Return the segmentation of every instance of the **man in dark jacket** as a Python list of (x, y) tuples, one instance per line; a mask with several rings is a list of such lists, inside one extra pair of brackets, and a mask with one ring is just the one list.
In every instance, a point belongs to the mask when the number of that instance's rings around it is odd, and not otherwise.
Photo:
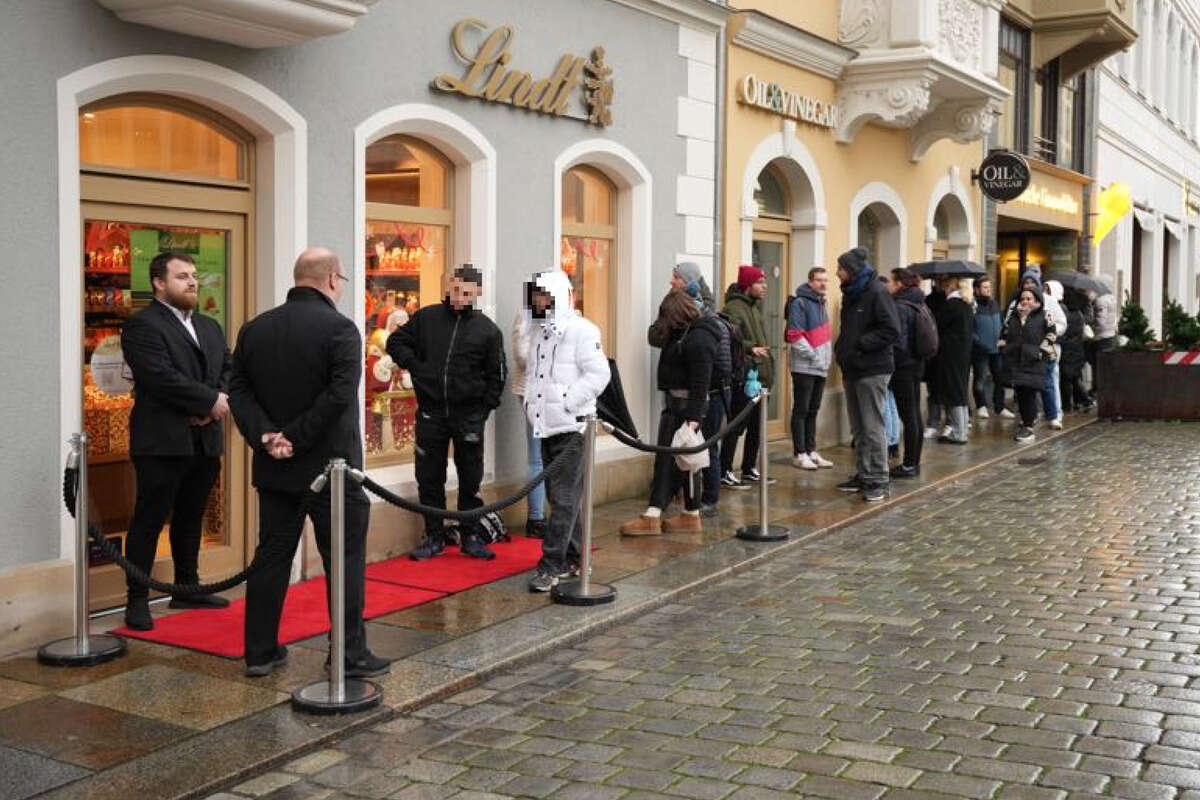
[(894, 371), (889, 384), (896, 401), (897, 409), (903, 428), (903, 459), (901, 465), (890, 470), (890, 478), (911, 478), (919, 476), (923, 441), (923, 434), (920, 404), (920, 384), (925, 364), (917, 355), (917, 316), (925, 307), (925, 296), (920, 287), (921, 277), (910, 268), (895, 268), (892, 272), (894, 290), (893, 295), (900, 328), (900, 336), (893, 348)]
[[(451, 441), (458, 478), (458, 509), (467, 511), (484, 505), (478, 493), (484, 470), (484, 428), (488, 415), (499, 406), (507, 374), (502, 333), (492, 321), (473, 307), (482, 285), (481, 273), (468, 263), (455, 269), (444, 302), (420, 309), (410, 320), (390, 335), (386, 350), (398, 366), (409, 371), (417, 398), (415, 470), (421, 504), (444, 509), (448, 448)], [(443, 553), (446, 543), (443, 519), (429, 514), (425, 519), (426, 540), (409, 554), (413, 560), (424, 560)], [(461, 552), (474, 558), (491, 559), (496, 555), (483, 544), (479, 522), (461, 524)]]
[[(312, 248), (301, 254), (294, 267), (295, 287), (288, 292), (286, 303), (246, 323), (239, 333), (230, 384), (230, 401), (236, 423), (253, 452), (252, 481), (258, 491), (259, 541), (255, 559), (266, 563), (247, 580), (245, 642), (246, 675), (264, 677), (286, 661), (287, 649), (278, 644), (278, 631), (293, 558), (307, 516), (313, 521), (316, 540), (326, 574), (332, 574), (331, 551), (330, 487), (317, 495), (308, 488), (332, 458), (343, 458), (351, 467), (362, 468), (358, 389), (363, 367), (362, 340), (354, 323), (335, 308), (346, 281), (337, 256), (325, 248)], [(365, 589), (365, 543), (371, 505), (362, 487), (347, 480), (345, 494), (345, 673), (356, 678), (388, 672), (389, 663), (367, 650), (363, 613)]]
[[(989, 399), (992, 411), (1001, 417), (1010, 418), (1015, 416), (1005, 408), (1005, 389), (1001, 374), (1001, 359), (998, 344), (1002, 331), (1003, 314), (994, 297), (992, 280), (985, 276), (976, 279), (973, 284), (974, 304), (974, 328), (972, 342), (973, 391), (977, 416), (983, 420), (989, 417)], [(989, 383), (993, 386), (989, 394), (988, 387)]]
[[(148, 268), (155, 300), (127, 321), (122, 330), (122, 352), (132, 371), (134, 404), (130, 418), (130, 451), (137, 482), (136, 501), (126, 540), (126, 553), (130, 561), (148, 573), (152, 570), (159, 535), (169, 516), (175, 584), (198, 584), (198, 561), (203, 516), (212, 486), (220, 471), (224, 437), (221, 423), (229, 410), (227, 393), (230, 358), (224, 333), (217, 321), (196, 312), (198, 283), (194, 260), (185, 254), (164, 251), (153, 258)], [(128, 579), (125, 623), (135, 631), (154, 628), (148, 605), (148, 589)], [(228, 601), (216, 595), (172, 598), (171, 608), (226, 607)]]
[(870, 254), (863, 248), (855, 248), (838, 256), (838, 275), (842, 288), (841, 327), (835, 346), (835, 357), (843, 374), (843, 386), (852, 435), (856, 444), (857, 474), (837, 486), (844, 491), (858, 491), (868, 503), (886, 499), (889, 483), (887, 445), (884, 424), (884, 409), (889, 381), (894, 370), (893, 346), (900, 337), (899, 322), (894, 302), (887, 290), (877, 279), (877, 273), (868, 260)]
[[(773, 386), (774, 362), (770, 349), (762, 307), (767, 291), (767, 279), (762, 269), (749, 265), (741, 265), (738, 272), (738, 280), (727, 289), (723, 312), (740, 330), (749, 368), (757, 371), (758, 379), (763, 388), (770, 390)], [(743, 448), (740, 478), (732, 473), (732, 468), (737, 443), (742, 431), (731, 432), (722, 441), (721, 453), (722, 483), (735, 488), (746, 483), (756, 483), (761, 479), (756, 466), (762, 433), (759, 414), (754, 413), (744, 428), (746, 438)], [(731, 403), (727, 414), (731, 420), (739, 415), (750, 401), (742, 385), (734, 385), (731, 391)]]

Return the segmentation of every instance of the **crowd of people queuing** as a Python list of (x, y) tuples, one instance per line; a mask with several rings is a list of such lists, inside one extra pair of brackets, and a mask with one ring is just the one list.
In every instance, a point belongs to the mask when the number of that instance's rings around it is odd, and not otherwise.
[[(880, 275), (865, 249), (855, 248), (838, 256), (835, 276), (818, 264), (787, 299), (769, 297), (767, 275), (758, 266), (742, 265), (719, 307), (699, 265), (685, 261), (675, 266), (646, 343), (658, 351), (656, 383), (662, 397), (657, 444), (711, 443), (692, 457), (657, 454), (645, 511), (619, 527), (625, 537), (700, 531), (701, 517), (717, 515), (721, 491), (762, 484), (758, 456), (765, 445), (760, 414), (747, 408), (778, 384), (765, 307), (781, 301), (792, 398), (791, 435), (795, 468), (808, 471), (834, 467), (817, 449), (818, 418), (831, 368), (838, 365), (854, 452), (853, 473), (837, 487), (875, 502), (887, 496), (891, 480), (918, 477), (925, 439), (964, 446), (974, 418), (1016, 418), (1016, 441), (1032, 441), (1039, 412), (1050, 428), (1062, 428), (1062, 410), (1090, 408), (1097, 388), (1084, 385), (1085, 366), (1116, 341), (1116, 305), (1112, 297), (1074, 293), (1030, 266), (1006, 306), (999, 305), (989, 278), (938, 277), (927, 296), (921, 275), (906, 267)], [(215, 323), (196, 311), (198, 277), (191, 257), (166, 251), (150, 262), (155, 301), (126, 323), (123, 342), (136, 387), (131, 429), (139, 496), (130, 530), (129, 560), (146, 568), (169, 514), (176, 577), (195, 583), (200, 515), (220, 465), (222, 420), (230, 415), (253, 450), (253, 480), (259, 496), (259, 569), (247, 584), (246, 674), (267, 676), (288, 657), (277, 635), (290, 566), (306, 516), (313, 521), (320, 555), (330, 569), (329, 487), (314, 495), (308, 484), (333, 457), (362, 468), (358, 388), (362, 374), (362, 338), (353, 323), (336, 309), (347, 279), (335, 253), (313, 247), (299, 256), (286, 302), (243, 325), (231, 355)], [(524, 412), (529, 478), (559, 464), (528, 497), (526, 535), (542, 539), (542, 555), (527, 588), (544, 593), (581, 570), (582, 439), (612, 376), (599, 329), (581, 313), (570, 278), (559, 269), (536, 273), (522, 286), (522, 301), (508, 338), (514, 369), (510, 379), (503, 333), (475, 304), (483, 289), (482, 272), (465, 263), (448, 275), (443, 301), (418, 310), (386, 339), (386, 368), (407, 370), (416, 396), (415, 476), (422, 505), (445, 509), (448, 458), (456, 462), (458, 510), (480, 509), (486, 420), (511, 390)], [(389, 662), (370, 653), (362, 620), (365, 543), (370, 505), (360, 485), (346, 485), (347, 675), (385, 673)], [(409, 557), (421, 561), (440, 556), (453, 539), (467, 557), (492, 560), (495, 527), (486, 516), (452, 526), (432, 512), (424, 520), (425, 536)], [(142, 631), (153, 627), (144, 588), (131, 581), (125, 623)], [(827, 289), (834, 276), (842, 288), (838, 334), (833, 336)], [(218, 608), (228, 604), (219, 596), (176, 597), (172, 606)], [(927, 385), (927, 420), (922, 420), (921, 381)], [(745, 424), (722, 429), (746, 410)], [(1007, 387), (1013, 388), (1015, 413), (1007, 404)], [(666, 515), (678, 497), (682, 510)]]

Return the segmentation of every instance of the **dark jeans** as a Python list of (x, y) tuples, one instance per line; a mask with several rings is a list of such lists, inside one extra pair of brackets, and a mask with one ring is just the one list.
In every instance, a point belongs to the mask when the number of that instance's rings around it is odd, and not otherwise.
[(1085, 356), (1092, 369), (1092, 390), (1093, 394), (1100, 392), (1100, 384), (1097, 365), (1097, 358), (1099, 353), (1113, 349), (1116, 345), (1115, 337), (1109, 337), (1102, 339), (1093, 339), (1085, 343)]
[[(246, 591), (245, 660), (250, 665), (267, 663), (274, 658), (278, 644), (278, 631), (294, 555), (301, 536), (305, 517), (312, 519), (317, 545), (326, 575), (332, 575), (331, 542), (330, 490), (328, 486), (319, 495), (306, 491), (298, 493), (258, 490), (259, 540), (255, 558), (269, 558), (268, 564), (248, 578)], [(345, 592), (344, 623), (347, 661), (356, 661), (367, 653), (363, 616), (365, 585), (365, 544), (371, 504), (361, 487), (347, 481), (345, 496)], [(330, 584), (327, 580), (327, 603)]]
[(1038, 401), (1043, 391), (1039, 389), (1017, 386), (1015, 390), (1019, 414), (1022, 426), (1032, 428), (1036, 421), (1038, 413)]
[(1067, 378), (1060, 373), (1059, 385), (1063, 411), (1073, 411), (1077, 407), (1081, 407), (1089, 402), (1089, 398), (1083, 383), (1082, 375), (1078, 375), (1073, 378)]
[[(470, 510), (484, 505), (478, 493), (484, 470), (483, 423), (486, 418), (455, 419), (417, 411), (416, 423), (415, 474), (418, 485), (419, 500), (424, 505), (441, 508), (446, 508), (446, 487), (448, 447), (453, 442), (453, 456), (458, 478), (458, 510)], [(442, 518), (430, 515), (425, 517), (426, 535), (441, 535), (444, 526)], [(460, 524), (464, 530), (474, 531), (478, 528), (479, 522), (465, 523)]]
[(920, 465), (924, 438), (920, 404), (920, 380), (915, 372), (900, 371), (893, 374), (889, 386), (895, 398), (898, 413), (903, 429), (903, 465), (915, 467)]
[[(709, 466), (702, 471), (702, 485), (701, 502), (705, 505), (717, 505), (719, 498), (721, 472), (720, 465), (720, 442), (716, 441), (709, 448)], [(701, 429), (706, 440), (714, 436), (720, 429), (725, 419), (729, 390), (710, 392), (708, 402), (708, 410)]]
[[(760, 443), (761, 412), (756, 409), (751, 415), (744, 429), (746, 438), (741, 463), (741, 471), (744, 473), (756, 468)], [(741, 432), (730, 432), (721, 442), (721, 474), (732, 470), (735, 453)], [(742, 412), (751, 402), (741, 386), (735, 386), (731, 392), (732, 396), (728, 417), (732, 419)]]
[[(663, 510), (667, 509), (676, 493), (683, 488), (684, 508), (692, 512), (699, 508), (700, 500), (694, 473), (683, 473), (677, 466), (673, 456), (659, 453), (655, 455), (653, 477), (649, 505)], [(668, 396), (660, 417), (657, 441), (658, 446), (671, 446), (674, 435), (686, 420), (684, 413), (687, 400)]]
[[(975, 353), (972, 357), (973, 379), (973, 391), (976, 407), (988, 408), (988, 397), (991, 396), (991, 409), (998, 413), (1004, 409), (1005, 392), (1001, 377), (1001, 355)], [(989, 383), (992, 388), (989, 393)]]
[[(584, 483), (584, 467), (581, 456), (575, 465), (568, 464), (557, 476), (546, 476), (545, 483), (550, 516), (542, 543), (542, 556), (538, 565), (538, 570), (555, 574), (562, 574), (570, 567), (579, 563), (581, 554), (582, 518), (580, 505)], [(551, 464), (572, 441), (582, 441), (582, 434), (571, 432), (557, 435), (541, 440), (542, 459), (544, 464)]]
[(827, 377), (800, 373), (792, 372), (793, 398), (793, 408), (791, 414), (791, 427), (794, 455), (814, 452), (816, 448), (816, 429), (818, 416)]
[[(169, 516), (171, 525), (169, 534), (174, 570), (173, 582), (179, 584), (198, 584), (198, 554), (201, 542), (203, 516), (211, 489), (221, 469), (221, 458), (206, 456), (133, 456), (133, 461), (137, 482), (136, 498), (125, 546), (128, 559), (147, 573), (151, 572), (161, 531)], [(127, 593), (130, 600), (148, 597), (148, 589), (127, 578)]]

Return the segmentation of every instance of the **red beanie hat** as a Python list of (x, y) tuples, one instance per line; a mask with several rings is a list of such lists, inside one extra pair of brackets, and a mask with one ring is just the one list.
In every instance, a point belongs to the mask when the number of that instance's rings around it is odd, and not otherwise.
[(757, 267), (750, 265), (741, 265), (739, 268), (737, 282), (739, 289), (743, 292), (747, 291), (752, 284), (765, 279), (765, 274), (763, 270)]

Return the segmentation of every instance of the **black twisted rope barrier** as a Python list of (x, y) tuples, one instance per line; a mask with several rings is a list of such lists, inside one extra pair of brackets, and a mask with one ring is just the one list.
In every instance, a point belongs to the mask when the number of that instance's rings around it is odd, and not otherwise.
[(756, 411), (762, 395), (758, 395), (751, 400), (744, 409), (711, 437), (702, 443), (684, 448), (679, 448), (648, 444), (632, 436), (619, 428), (608, 423), (604, 423), (606, 427), (618, 441), (634, 449), (647, 453), (671, 455), (689, 455), (703, 452), (722, 439), (731, 432), (739, 430), (747, 424), (752, 413)]

